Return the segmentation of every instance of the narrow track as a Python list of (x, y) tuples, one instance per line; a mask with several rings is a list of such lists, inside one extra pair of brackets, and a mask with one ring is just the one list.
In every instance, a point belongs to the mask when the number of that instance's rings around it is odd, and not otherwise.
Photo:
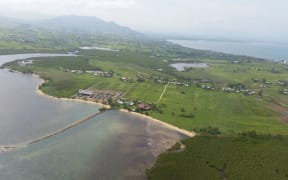
[(162, 99), (162, 98), (166, 91), (169, 84), (169, 81), (165, 86), (157, 102), (158, 105)]

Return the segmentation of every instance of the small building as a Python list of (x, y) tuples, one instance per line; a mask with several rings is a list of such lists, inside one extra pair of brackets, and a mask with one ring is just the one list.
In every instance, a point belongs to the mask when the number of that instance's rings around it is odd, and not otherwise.
[(19, 61), (18, 63), (20, 66), (24, 66), (28, 65), (33, 64), (33, 60), (21, 60), (23, 61)]
[(119, 99), (120, 100), (115, 101), (119, 104), (122, 105), (125, 103), (123, 101)]
[(127, 81), (127, 78), (125, 77), (120, 77), (120, 81), (124, 81), (123, 82)]
[(147, 111), (152, 109), (152, 106), (148, 104), (141, 103), (137, 105), (137, 107), (139, 110), (143, 110)]
[(252, 91), (247, 94), (249, 95), (255, 95), (257, 93), (254, 91)]
[(106, 77), (113, 77), (113, 75), (114, 73), (110, 71), (111, 72), (103, 72), (105, 73), (101, 76)]
[(288, 95), (288, 89), (283, 89), (282, 92), (282, 94), (287, 95)]
[(84, 90), (80, 89), (78, 92), (78, 95), (81, 96), (89, 96), (89, 97), (93, 96), (93, 92), (89, 90)]
[(82, 74), (84, 72), (81, 70), (70, 70), (71, 74), (72, 73)]

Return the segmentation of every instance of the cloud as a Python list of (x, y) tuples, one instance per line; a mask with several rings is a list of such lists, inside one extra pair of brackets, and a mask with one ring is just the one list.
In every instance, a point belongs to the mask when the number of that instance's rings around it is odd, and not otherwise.
[(106, 19), (109, 19), (111, 13), (112, 20), (116, 11), (124, 11), (128, 9), (133, 8), (136, 4), (136, 0), (0, 0), (0, 16), (5, 16), (35, 19), (44, 18), (52, 16), (67, 15), (72, 15), (70, 14), (89, 16), (95, 16)]
[(55, 10), (59, 10), (64, 11), (70, 10), (75, 11), (80, 10), (80, 11), (89, 9), (110, 8), (128, 8), (133, 6), (136, 4), (135, 0), (0, 0), (0, 9), (3, 10), (8, 9), (21, 12), (25, 11), (26, 12), (39, 12), (43, 11), (49, 13), (49, 14), (56, 13)]

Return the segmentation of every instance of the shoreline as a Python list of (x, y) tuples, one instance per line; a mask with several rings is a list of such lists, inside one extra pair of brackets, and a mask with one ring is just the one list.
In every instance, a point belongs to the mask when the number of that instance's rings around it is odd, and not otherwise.
[[(19, 145), (12, 145), (0, 146), (0, 153), (14, 151), (20, 149), (18, 148), (26, 147), (30, 145), (57, 135), (66, 131), (87, 121), (96, 116), (105, 112), (106, 111), (102, 112), (100, 111), (87, 117), (74, 122), (62, 128), (50, 133), (45, 135), (31, 140), (25, 143), (18, 146)], [(160, 125), (168, 129), (173, 130), (179, 133), (188, 137), (192, 137), (197, 136), (195, 132), (182, 129), (170, 124), (157, 119), (147, 115), (135, 112), (132, 112), (125, 109), (118, 109), (119, 112), (127, 113), (127, 114), (141, 118), (144, 118), (145, 121), (150, 121)], [(49, 95), (44, 93), (40, 88), (45, 82), (40, 76), (36, 74), (31, 74), (36, 78), (37, 78), (41, 81), (39, 85), (36, 87), (35, 92), (40, 96), (42, 96), (48, 98), (52, 100), (59, 100), (77, 102), (85, 103), (100, 106), (108, 109), (108, 110), (112, 108), (110, 107), (112, 106), (104, 104), (87, 100), (80, 99), (64, 98), (60, 98)]]
[(162, 121), (147, 115), (135, 112), (129, 111), (125, 109), (119, 109), (120, 112), (123, 112), (128, 114), (131, 115), (143, 118), (145, 118), (145, 120), (154, 122), (155, 123), (162, 125), (162, 126), (172, 130), (174, 130), (180, 133), (189, 137), (192, 137), (196, 136), (196, 133), (192, 131), (187, 131), (189, 130), (182, 129), (178, 127)]
[[(180, 133), (189, 137), (193, 137), (197, 135), (196, 134), (195, 132), (186, 130), (162, 121), (160, 120), (147, 115), (135, 112), (132, 112), (125, 109), (119, 109), (118, 111), (126, 113), (130, 115), (136, 116), (138, 117), (145, 118), (145, 119), (161, 125), (172, 130), (174, 130)], [(78, 99), (66, 98), (60, 98), (49, 95), (44, 93), (40, 88), (45, 82), (45, 80), (41, 79), (41, 77), (39, 75), (35, 74), (32, 75), (41, 80), (41, 83), (37, 86), (36, 91), (37, 94), (39, 95), (48, 97), (48, 98), (61, 100), (68, 101), (80, 102), (85, 103), (97, 105), (104, 107), (108, 109), (111, 109), (111, 106), (100, 103), (95, 102), (87, 100)]]
[(33, 74), (33, 76), (41, 80), (41, 82), (36, 88), (36, 92), (38, 95), (46, 97), (50, 99), (57, 100), (70, 101), (75, 102), (79, 102), (83, 103), (96, 105), (104, 107), (110, 109), (111, 107), (110, 105), (106, 105), (101, 103), (91, 101), (80, 99), (64, 98), (60, 98), (53, 96), (47, 94), (43, 92), (40, 88), (43, 84), (44, 82), (45, 84), (45, 80), (41, 79), (41, 77), (39, 75)]

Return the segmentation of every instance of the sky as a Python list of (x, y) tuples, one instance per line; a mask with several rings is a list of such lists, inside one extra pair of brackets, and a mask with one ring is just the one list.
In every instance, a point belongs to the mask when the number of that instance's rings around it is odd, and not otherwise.
[(142, 32), (198, 36), (217, 37), (257, 39), (267, 39), (284, 40), (288, 42), (288, 1), (286, 0), (0, 0), (0, 15), (7, 16), (33, 18), (41, 18), (64, 15), (72, 15), (94, 16), (123, 25)]

